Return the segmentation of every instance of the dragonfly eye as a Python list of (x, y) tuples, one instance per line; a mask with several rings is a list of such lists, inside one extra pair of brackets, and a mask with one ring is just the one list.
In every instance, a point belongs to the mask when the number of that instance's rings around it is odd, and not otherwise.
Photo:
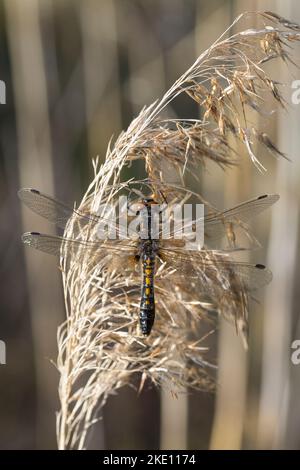
[(152, 198), (144, 198), (143, 201), (144, 204), (148, 204), (153, 203), (156, 201)]
[(142, 201), (143, 205), (146, 206), (154, 205), (158, 205), (158, 203), (155, 199), (151, 198), (144, 198)]

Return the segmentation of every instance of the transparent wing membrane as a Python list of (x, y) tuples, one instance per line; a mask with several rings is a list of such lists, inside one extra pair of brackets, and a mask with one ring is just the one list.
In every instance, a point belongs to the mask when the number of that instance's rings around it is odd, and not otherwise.
[(227, 280), (230, 281), (230, 288), (233, 284), (238, 288), (242, 287), (249, 292), (260, 288), (268, 284), (272, 279), (272, 273), (263, 265), (234, 261), (224, 254), (211, 250), (193, 251), (184, 253), (178, 250), (164, 249), (159, 250), (162, 261), (166, 263), (166, 267), (174, 270), (173, 277), (181, 277), (190, 280), (197, 280), (204, 285), (209, 282), (219, 281), (225, 286), (229, 287)]
[(242, 203), (232, 208), (215, 215), (209, 215), (205, 217), (204, 225), (205, 237), (209, 240), (215, 240), (229, 234), (232, 229), (232, 224), (236, 227), (245, 225), (253, 218), (268, 208), (280, 199), (277, 194), (272, 194), (270, 195), (264, 195)]
[[(195, 231), (196, 227), (196, 223), (204, 224), (205, 241), (216, 241), (226, 235), (230, 238), (233, 232), (239, 227), (244, 228), (247, 223), (253, 218), (268, 208), (280, 199), (277, 194), (273, 194), (269, 195), (263, 195), (240, 204), (232, 208), (223, 211), (208, 215), (186, 224), (186, 230)], [(182, 229), (180, 227), (179, 230), (175, 230), (171, 233), (174, 235)]]
[[(205, 240), (210, 241), (218, 240), (226, 235), (229, 236), (237, 227), (241, 226), (272, 205), (280, 198), (275, 194), (270, 195), (264, 195), (242, 203), (232, 208), (218, 213), (207, 215), (202, 219), (198, 219), (197, 222), (204, 223)], [(44, 194), (37, 190), (29, 188), (23, 188), (18, 193), (21, 200), (32, 210), (39, 215), (54, 223), (59, 227), (64, 228), (68, 220), (73, 217), (83, 225), (90, 224), (94, 226), (97, 224), (105, 224), (119, 235), (119, 230), (116, 226), (115, 222), (106, 217), (98, 215), (83, 213), (68, 206)], [(191, 221), (190, 227), (188, 223), (185, 228), (195, 230), (195, 223)], [(165, 229), (160, 230), (160, 236), (165, 236)], [(176, 234), (178, 230), (174, 229), (172, 235)]]
[(135, 252), (135, 247), (131, 245), (125, 245), (124, 243), (120, 242), (113, 245), (104, 241), (88, 241), (78, 240), (44, 234), (37, 232), (27, 232), (22, 235), (22, 239), (23, 243), (34, 248), (49, 254), (55, 255), (59, 255), (61, 248), (76, 251), (83, 249), (96, 254), (98, 252), (108, 251), (115, 254), (122, 253), (128, 253), (128, 256), (133, 256)]
[(111, 228), (115, 229), (115, 224), (108, 218), (99, 216), (95, 214), (88, 214), (72, 208), (65, 204), (37, 190), (29, 188), (24, 188), (18, 191), (19, 198), (25, 203), (25, 205), (37, 214), (45, 218), (59, 227), (64, 229), (68, 220), (74, 217), (80, 224), (84, 225), (91, 224), (92, 227), (98, 224), (106, 224)]

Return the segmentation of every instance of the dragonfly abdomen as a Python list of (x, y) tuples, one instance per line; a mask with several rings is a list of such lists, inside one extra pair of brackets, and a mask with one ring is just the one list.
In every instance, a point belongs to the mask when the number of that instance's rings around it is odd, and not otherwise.
[(143, 335), (148, 336), (150, 333), (154, 322), (155, 314), (154, 286), (155, 259), (155, 255), (153, 247), (150, 239), (147, 243), (146, 249), (142, 250), (141, 260), (142, 262), (142, 288), (141, 292), (140, 313), (140, 325)]

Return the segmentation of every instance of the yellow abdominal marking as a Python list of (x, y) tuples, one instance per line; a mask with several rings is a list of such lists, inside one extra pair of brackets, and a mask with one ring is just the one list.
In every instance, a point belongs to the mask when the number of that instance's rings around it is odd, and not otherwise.
[(146, 300), (145, 303), (146, 305), (150, 305), (150, 300)]
[(148, 286), (145, 290), (146, 297), (147, 296), (151, 295), (150, 294), (151, 290)]
[(150, 276), (152, 273), (152, 269), (148, 268), (146, 268), (145, 271), (146, 276)]
[(151, 284), (151, 279), (148, 277), (146, 277), (145, 280), (145, 284), (148, 286), (152, 285)]
[(150, 265), (151, 263), (151, 262), (150, 258), (147, 258), (146, 260), (146, 264)]

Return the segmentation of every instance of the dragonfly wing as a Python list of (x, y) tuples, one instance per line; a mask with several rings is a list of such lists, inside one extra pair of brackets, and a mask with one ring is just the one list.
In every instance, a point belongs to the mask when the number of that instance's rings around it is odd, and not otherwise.
[(62, 203), (54, 199), (49, 196), (44, 194), (37, 190), (29, 188), (23, 188), (18, 191), (19, 197), (25, 204), (28, 207), (34, 212), (50, 221), (51, 222), (56, 224), (59, 228), (64, 228), (67, 222), (72, 216), (76, 214), (73, 209)]
[[(246, 223), (260, 213), (265, 210), (278, 201), (279, 197), (276, 193), (270, 195), (263, 195), (240, 204), (230, 209), (225, 210), (221, 212), (210, 214), (195, 220), (188, 221), (184, 221), (185, 230), (187, 234), (191, 234), (196, 230), (200, 230), (203, 226), (205, 237), (205, 242), (215, 241), (225, 236), (231, 237), (233, 232), (240, 227), (245, 228)], [(181, 235), (182, 226), (181, 221), (178, 228), (172, 228), (172, 237), (180, 232)], [(161, 231), (162, 238), (167, 238), (165, 236), (169, 229), (168, 227), (163, 227)], [(168, 237), (171, 241), (173, 239)]]
[(104, 216), (93, 214), (84, 213), (78, 210), (73, 209), (67, 205), (35, 189), (29, 188), (23, 188), (18, 191), (19, 197), (32, 211), (45, 218), (59, 227), (64, 228), (69, 219), (73, 216), (82, 227), (90, 223), (92, 227), (98, 226), (99, 230), (99, 233), (105, 233), (105, 227), (106, 227), (115, 234), (119, 233), (115, 220), (108, 215)]
[(77, 251), (81, 249), (100, 255), (105, 252), (111, 253), (116, 255), (120, 254), (124, 255), (133, 256), (136, 252), (136, 247), (132, 245), (128, 245), (121, 242), (117, 242), (113, 245), (108, 243), (105, 241), (87, 241), (72, 239), (44, 234), (37, 232), (28, 232), (23, 234), (22, 239), (24, 244), (49, 254), (55, 255), (59, 255), (62, 247), (65, 249), (70, 250)]
[(227, 256), (213, 250), (191, 251), (184, 253), (180, 250), (162, 248), (160, 251), (161, 260), (166, 263), (166, 267), (170, 270), (174, 269), (173, 278), (186, 278), (188, 282), (195, 280), (199, 281), (203, 288), (211, 283), (216, 283), (221, 284), (226, 289), (238, 289), (243, 288), (247, 291), (253, 291), (267, 285), (272, 279), (272, 273), (264, 265), (258, 264), (252, 264), (244, 262), (239, 262), (231, 259)]
[(67, 239), (62, 237), (48, 235), (37, 232), (27, 232), (22, 235), (22, 240), (24, 244), (32, 247), (43, 252), (54, 255), (59, 255), (62, 245), (66, 246), (69, 249), (73, 249), (77, 250), (82, 247), (85, 249), (92, 249), (96, 250), (99, 249), (99, 244), (95, 242), (87, 242), (79, 241), (71, 239)]
[(230, 209), (221, 212), (220, 214), (208, 215), (204, 218), (204, 229), (206, 241), (214, 241), (219, 239), (226, 235), (230, 236), (231, 231), (243, 226), (243, 224), (247, 224), (247, 222), (268, 208), (279, 200), (279, 195), (275, 194), (264, 195), (248, 201), (246, 201)]

